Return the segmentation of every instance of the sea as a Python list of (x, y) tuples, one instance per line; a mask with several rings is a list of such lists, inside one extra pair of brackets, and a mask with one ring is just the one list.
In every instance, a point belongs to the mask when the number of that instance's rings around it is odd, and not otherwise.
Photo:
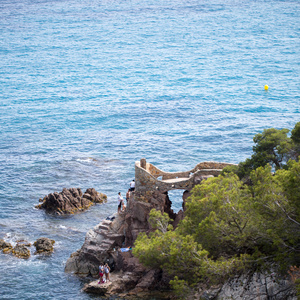
[[(83, 245), (87, 231), (117, 210), (117, 192), (125, 194), (135, 174), (134, 163), (143, 158), (164, 171), (170, 172), (191, 170), (198, 162), (211, 161), (239, 163), (252, 155), (253, 136), (267, 128), (292, 129), (300, 119), (300, 0), (68, 0), (0, 0), (0, 238), (15, 245), (18, 240), (35, 241), (40, 237), (55, 239), (54, 252), (49, 256), (36, 256), (31, 246), (31, 257), (25, 260), (0, 252), (0, 299), (61, 299), (85, 300), (102, 298), (82, 293), (81, 289), (87, 280), (63, 271), (69, 256)], [(49, 215), (35, 207), (44, 196), (71, 187), (81, 188), (83, 192), (92, 187), (108, 196), (107, 204), (95, 205), (85, 212), (63, 217)], [(170, 192), (173, 211), (178, 211), (182, 206), (181, 191)]]

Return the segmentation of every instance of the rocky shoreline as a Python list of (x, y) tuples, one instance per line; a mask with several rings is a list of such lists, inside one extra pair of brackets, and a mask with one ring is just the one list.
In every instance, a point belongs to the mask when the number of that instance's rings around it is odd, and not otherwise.
[[(211, 162), (198, 164), (197, 168), (204, 168), (208, 174), (203, 175), (203, 170), (197, 170), (191, 178), (180, 177), (188, 175), (184, 173), (163, 174), (167, 179), (161, 181), (155, 180), (143, 168), (153, 169), (157, 174), (161, 172), (142, 158), (140, 166), (136, 166), (136, 175), (143, 171), (143, 176), (138, 176), (137, 184), (139, 188), (131, 193), (125, 210), (108, 217), (87, 232), (82, 248), (71, 254), (65, 265), (65, 272), (72, 273), (82, 277), (91, 278), (90, 282), (84, 285), (82, 292), (96, 294), (106, 298), (115, 297), (120, 297), (124, 299), (175, 299), (169, 284), (171, 279), (167, 273), (160, 269), (148, 268), (139, 263), (138, 259), (132, 255), (131, 250), (139, 233), (148, 233), (152, 230), (148, 221), (150, 211), (153, 209), (169, 215), (174, 229), (184, 217), (185, 201), (190, 195), (190, 189), (195, 185), (211, 176), (210, 172), (220, 172), (222, 165)], [(297, 299), (293, 285), (288, 277), (281, 276), (275, 272), (268, 272), (252, 273), (248, 271), (248, 273), (238, 274), (223, 284), (214, 286), (199, 284), (186, 299), (213, 299), (220, 300), (226, 299), (257, 300), (270, 299), (277, 300), (281, 299), (292, 300)], [(82, 211), (95, 203), (101, 203), (106, 202), (106, 195), (99, 193), (93, 189), (89, 189), (83, 194), (80, 189), (65, 189), (60, 193), (52, 193), (40, 200), (42, 204), (37, 207), (45, 209), (47, 213), (56, 214), (71, 214)], [(168, 190), (177, 188), (175, 184), (186, 185), (187, 180), (190, 188), (183, 192), (182, 210), (175, 214), (171, 208), (172, 203), (168, 195)], [(110, 281), (103, 284), (98, 284), (98, 265), (108, 263), (111, 269)]]
[[(121, 249), (132, 246), (139, 232), (149, 232), (148, 216), (151, 209), (154, 208), (163, 212), (167, 212), (174, 217), (173, 227), (175, 226), (183, 216), (183, 209), (176, 215), (171, 210), (171, 203), (167, 193), (161, 193), (157, 191), (152, 191), (148, 193), (145, 201), (136, 201), (134, 196), (132, 195), (124, 212), (116, 214), (105, 220), (87, 232), (83, 246), (73, 254), (66, 262), (65, 271), (81, 276), (90, 277), (91, 281), (83, 287), (82, 292), (100, 295), (107, 298), (112, 297), (120, 297), (124, 299), (140, 299), (144, 298), (161, 299), (174, 299), (173, 295), (169, 285), (170, 278), (163, 270), (145, 268), (132, 254), (130, 250), (122, 253)], [(297, 299), (290, 280), (275, 273), (255, 273), (238, 275), (224, 284), (216, 286), (206, 286), (200, 285), (195, 288), (194, 294), (185, 299), (237, 299), (245, 300), (280, 299), (295, 300)], [(104, 262), (108, 262), (111, 267), (111, 281), (104, 284), (98, 284), (98, 266)], [(183, 208), (184, 201), (190, 194), (186, 191), (183, 197)]]
[(92, 281), (83, 288), (84, 292), (100, 294), (107, 297), (114, 295), (133, 298), (148, 294), (157, 293), (159, 289), (161, 299), (165, 293), (168, 299), (170, 293), (168, 283), (170, 279), (160, 270), (154, 270), (146, 268), (138, 262), (137, 258), (133, 257), (131, 251), (122, 252), (121, 249), (132, 246), (135, 239), (139, 232), (146, 232), (150, 230), (147, 218), (151, 209), (154, 208), (164, 211), (165, 208), (172, 206), (166, 193), (161, 193), (156, 191), (151, 193), (148, 202), (135, 201), (135, 197), (132, 194), (125, 211), (118, 214), (118, 213), (103, 221), (92, 229), (87, 232), (83, 246), (73, 254), (66, 262), (65, 271), (73, 273), (79, 276), (98, 278), (98, 266), (102, 263), (107, 262), (111, 267), (111, 282), (102, 286), (95, 283), (99, 281)]

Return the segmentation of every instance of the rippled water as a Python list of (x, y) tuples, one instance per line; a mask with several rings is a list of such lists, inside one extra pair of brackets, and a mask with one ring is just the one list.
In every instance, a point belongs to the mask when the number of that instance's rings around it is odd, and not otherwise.
[[(237, 163), (251, 155), (253, 135), (269, 127), (292, 129), (299, 120), (300, 71), (299, 62), (299, 2), (267, 0), (248, 1), (195, 1), (160, 1), (38, 0), (1, 0), (0, 5), (0, 86), (1, 90), (0, 111), (0, 237), (13, 243), (20, 238), (33, 242), (41, 235), (55, 239), (55, 252), (49, 257), (32, 256), (28, 261), (0, 253), (0, 299), (89, 299), (94, 297), (79, 292), (83, 283), (75, 276), (64, 273), (64, 266), (68, 257), (83, 244), (85, 233), (108, 215), (116, 211), (118, 190), (125, 193), (134, 174), (134, 162), (144, 157), (164, 171), (178, 171), (191, 169), (200, 161), (211, 160)], [(89, 211), (74, 216), (62, 218), (52, 217), (34, 208), (40, 198), (53, 191), (60, 191), (65, 187), (93, 188), (108, 195), (108, 204), (93, 206)], [(178, 192), (171, 195), (175, 211), (181, 205)], [(267, 83), (269, 91), (263, 90)]]

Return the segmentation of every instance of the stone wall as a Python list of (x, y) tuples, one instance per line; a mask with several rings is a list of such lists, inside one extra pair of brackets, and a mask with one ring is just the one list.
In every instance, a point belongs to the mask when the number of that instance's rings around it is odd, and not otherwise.
[(203, 179), (213, 176), (218, 176), (221, 172), (224, 167), (234, 164), (214, 162), (203, 162), (198, 164), (192, 169), (188, 171), (178, 172), (165, 172), (159, 169), (150, 163), (146, 162), (145, 158), (140, 161), (135, 162), (135, 173), (136, 191), (142, 194), (144, 192), (157, 190), (163, 193), (172, 190), (177, 189), (181, 189), (189, 191), (197, 184)]

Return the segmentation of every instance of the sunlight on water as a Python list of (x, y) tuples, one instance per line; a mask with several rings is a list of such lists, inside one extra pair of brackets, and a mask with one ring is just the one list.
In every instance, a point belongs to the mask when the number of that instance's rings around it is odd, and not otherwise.
[[(134, 162), (143, 157), (161, 169), (170, 172), (189, 170), (202, 161), (220, 161), (238, 163), (251, 155), (253, 135), (269, 127), (292, 129), (299, 120), (300, 99), (299, 68), (299, 1), (195, 1), (111, 1), (47, 0), (21, 1), (5, 0), (0, 3), (0, 27), (1, 31), (0, 52), (1, 95), (0, 108), (1, 139), (0, 152), (0, 237), (13, 243), (22, 238), (32, 243), (39, 237), (45, 236), (56, 240), (54, 253), (48, 257), (31, 256), (28, 260), (21, 260), (9, 255), (0, 254), (0, 266), (3, 271), (0, 277), (0, 299), (90, 299), (94, 297), (79, 292), (83, 282), (75, 276), (64, 273), (64, 265), (70, 254), (82, 246), (87, 231), (117, 210), (117, 192), (125, 194), (134, 175)], [(54, 217), (34, 208), (45, 195), (71, 187), (79, 187), (84, 191), (92, 187), (108, 196), (108, 204), (92, 206), (88, 211), (70, 217)], [(182, 191), (171, 191), (170, 198), (175, 212), (182, 208)]]

